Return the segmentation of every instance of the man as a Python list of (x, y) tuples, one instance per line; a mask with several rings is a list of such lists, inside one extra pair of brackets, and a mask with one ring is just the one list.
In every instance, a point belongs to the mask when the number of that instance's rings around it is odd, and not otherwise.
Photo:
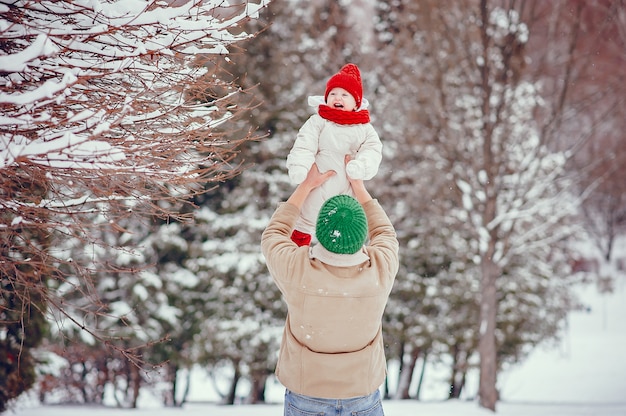
[(284, 410), (285, 415), (319, 414), (345, 415), (366, 411), (368, 415), (384, 415), (378, 389), (385, 379), (386, 364), (382, 334), (382, 317), (398, 268), (398, 243), (393, 226), (377, 200), (373, 199), (366, 189), (362, 180), (350, 180), (355, 196), (338, 195), (328, 199), (321, 208), (316, 227), (317, 245), (299, 247), (290, 237), (303, 204), (310, 192), (336, 173), (332, 171), (321, 174), (314, 163), (303, 183), (299, 184), (287, 201), (279, 205), (263, 234), (261, 246), (271, 275), (283, 295), (288, 307), (288, 312), (275, 375), (286, 388)]

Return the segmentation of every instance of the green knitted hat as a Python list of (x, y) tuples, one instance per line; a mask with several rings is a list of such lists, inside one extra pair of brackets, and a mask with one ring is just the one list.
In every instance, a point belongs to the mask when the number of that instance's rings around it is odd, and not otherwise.
[(361, 204), (354, 198), (348, 195), (336, 195), (325, 201), (320, 210), (317, 221), (316, 228), (316, 236), (320, 244), (328, 251), (339, 254), (353, 254), (360, 250), (366, 240), (368, 232), (367, 218)]

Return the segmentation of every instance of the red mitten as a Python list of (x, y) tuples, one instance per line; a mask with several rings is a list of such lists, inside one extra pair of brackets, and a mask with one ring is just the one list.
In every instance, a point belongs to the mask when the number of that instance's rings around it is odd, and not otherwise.
[(310, 245), (311, 239), (311, 235), (297, 230), (292, 231), (291, 239), (299, 246), (303, 246)]

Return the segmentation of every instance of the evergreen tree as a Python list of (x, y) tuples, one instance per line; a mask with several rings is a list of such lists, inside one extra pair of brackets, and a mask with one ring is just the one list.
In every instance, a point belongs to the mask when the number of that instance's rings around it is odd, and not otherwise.
[(327, 79), (353, 56), (347, 50), (349, 29), (344, 22), (345, 8), (335, 2), (312, 2), (304, 4), (287, 0), (278, 0), (271, 3), (265, 16), (271, 16), (270, 26), (261, 20), (250, 22), (249, 32), (261, 31), (261, 35), (241, 44), (241, 52), (232, 56), (232, 80), (238, 82), (258, 100), (245, 105), (252, 108), (250, 115), (239, 120), (241, 128), (253, 128), (265, 136), (261, 141), (246, 144), (238, 160), (246, 169), (242, 174), (194, 200), (201, 207), (195, 214), (195, 225), (185, 238), (190, 243), (185, 266), (203, 282), (200, 291), (205, 294), (202, 329), (195, 342), (200, 362), (208, 366), (218, 366), (227, 363), (232, 369), (233, 378), (231, 387), (224, 397), (226, 403), (234, 403), (234, 392), (241, 377), (247, 378), (252, 385), (247, 402), (255, 403), (264, 401), (265, 380), (273, 372), (286, 312), (280, 293), (269, 277), (259, 250), (261, 234), (278, 203), (285, 200), (293, 188), (286, 174), (285, 161), (298, 129), (313, 112), (307, 105), (306, 96), (323, 94)]
[(32, 279), (29, 285), (17, 285), (5, 276), (0, 276), (0, 381), (0, 413), (4, 412), (12, 400), (32, 387), (36, 380), (36, 368), (37, 360), (35, 352), (46, 333), (48, 325), (45, 318), (45, 312), (46, 304), (38, 287), (45, 282), (46, 277), (38, 277), (25, 270), (27, 266), (19, 265), (20, 273), (30, 274)]

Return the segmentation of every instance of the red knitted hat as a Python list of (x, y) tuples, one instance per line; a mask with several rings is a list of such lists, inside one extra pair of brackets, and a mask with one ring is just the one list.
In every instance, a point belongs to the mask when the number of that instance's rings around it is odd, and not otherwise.
[(334, 88), (342, 88), (349, 92), (354, 98), (358, 109), (361, 105), (363, 91), (361, 77), (358, 67), (354, 64), (349, 63), (343, 66), (339, 72), (331, 77), (327, 83), (324, 98), (326, 101), (330, 91)]

